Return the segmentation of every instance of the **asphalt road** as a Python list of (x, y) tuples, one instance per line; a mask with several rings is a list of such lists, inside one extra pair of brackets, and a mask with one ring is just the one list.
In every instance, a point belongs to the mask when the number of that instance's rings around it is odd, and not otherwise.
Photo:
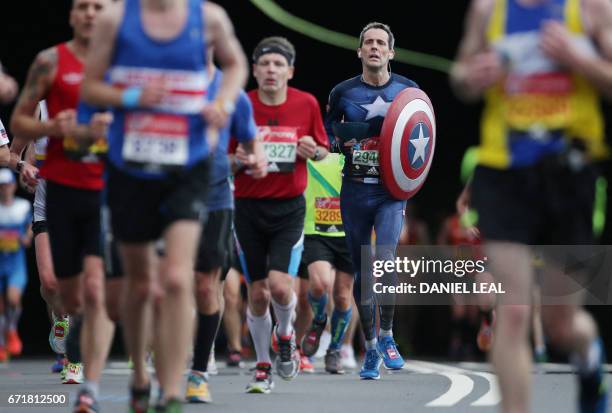
[[(319, 373), (300, 375), (290, 383), (277, 378), (273, 392), (268, 395), (244, 394), (244, 388), (252, 376), (248, 369), (228, 369), (219, 361), (219, 374), (211, 377), (210, 386), (214, 402), (208, 405), (185, 405), (184, 412), (264, 413), (337, 412), (425, 412), (429, 413), (448, 412), (470, 412), (485, 413), (499, 411), (499, 396), (496, 377), (491, 373), (489, 365), (482, 363), (435, 363), (411, 360), (403, 371), (393, 372), (384, 371), (380, 381), (360, 381), (355, 371), (339, 377), (323, 374), (321, 362), (316, 363)], [(70, 407), (7, 407), (7, 395), (27, 392), (48, 393), (69, 392), (69, 400), (74, 400), (77, 386), (62, 385), (58, 375), (49, 373), (51, 362), (42, 360), (17, 360), (0, 369), (0, 412), (71, 412)], [(539, 365), (533, 375), (533, 412), (575, 412), (575, 377), (568, 365)], [(109, 363), (104, 373), (101, 386), (101, 400), (102, 412), (118, 413), (127, 411), (127, 386), (130, 372), (125, 362), (114, 361)]]

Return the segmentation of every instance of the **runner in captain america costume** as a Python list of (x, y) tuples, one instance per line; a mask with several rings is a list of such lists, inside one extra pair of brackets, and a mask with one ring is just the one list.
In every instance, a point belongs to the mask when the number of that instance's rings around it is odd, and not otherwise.
[[(378, 159), (379, 136), (385, 116), (394, 98), (404, 89), (418, 86), (415, 82), (389, 71), (389, 60), (393, 58), (394, 37), (388, 26), (375, 22), (366, 25), (360, 36), (360, 46), (357, 51), (362, 64), (363, 73), (336, 86), (330, 94), (326, 126), (328, 134), (335, 142), (336, 148), (346, 155), (341, 195), (341, 211), (349, 248), (355, 267), (354, 297), (358, 307), (367, 345), (366, 357), (359, 376), (363, 379), (376, 379), (380, 378), (379, 369), (382, 361), (388, 369), (401, 369), (404, 363), (393, 339), (392, 333), (394, 306), (390, 305), (380, 306), (380, 331), (378, 340), (375, 330), (375, 312), (376, 304), (370, 287), (361, 288), (371, 284), (371, 275), (365, 273), (363, 279), (366, 284), (362, 287), (361, 258), (362, 246), (370, 244), (372, 229), (376, 232), (377, 259), (393, 259), (403, 223), (405, 202), (392, 197), (382, 184)], [(412, 166), (418, 168), (427, 157), (427, 151), (431, 151), (431, 144), (417, 135), (409, 137), (411, 143), (409, 152)], [(396, 275), (392, 274), (388, 282), (395, 282)]]

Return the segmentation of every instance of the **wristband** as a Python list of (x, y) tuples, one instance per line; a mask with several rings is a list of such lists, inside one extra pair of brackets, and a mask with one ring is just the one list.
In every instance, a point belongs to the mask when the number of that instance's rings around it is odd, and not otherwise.
[(130, 109), (135, 108), (139, 106), (139, 101), (142, 94), (142, 88), (138, 87), (129, 87), (122, 92), (121, 101), (123, 107)]

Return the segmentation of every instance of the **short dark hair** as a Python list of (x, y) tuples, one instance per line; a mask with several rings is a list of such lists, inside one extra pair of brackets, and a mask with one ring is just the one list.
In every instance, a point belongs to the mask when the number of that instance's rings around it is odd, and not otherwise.
[(389, 26), (389, 25), (383, 23), (377, 22), (370, 22), (363, 28), (360, 34), (359, 41), (359, 47), (363, 47), (364, 36), (367, 31), (371, 29), (380, 29), (385, 31), (388, 35), (388, 40), (389, 48), (392, 49), (394, 48), (394, 40), (395, 42), (394, 36)]
[(252, 57), (254, 63), (257, 63), (258, 60), (262, 55), (270, 53), (277, 53), (282, 55), (287, 59), (289, 66), (293, 66), (295, 61), (296, 53), (295, 47), (293, 45), (288, 39), (278, 36), (273, 36), (262, 39), (254, 49)]

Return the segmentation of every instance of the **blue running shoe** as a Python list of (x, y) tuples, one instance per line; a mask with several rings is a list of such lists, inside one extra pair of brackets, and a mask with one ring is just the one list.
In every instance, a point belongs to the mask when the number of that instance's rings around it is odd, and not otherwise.
[(382, 363), (382, 360), (377, 350), (375, 349), (371, 349), (366, 351), (364, 362), (360, 372), (360, 378), (367, 380), (377, 380), (380, 378), (380, 374), (379, 370)]
[(400, 354), (398, 350), (395, 342), (392, 336), (382, 336), (378, 338), (377, 349), (382, 356), (384, 364), (387, 369), (394, 370), (398, 370), (403, 368), (404, 364), (404, 360)]
[(579, 375), (579, 413), (603, 413), (607, 412), (608, 396), (608, 388), (605, 373), (602, 368), (606, 358), (601, 340), (597, 340), (597, 344), (600, 348), (601, 352), (600, 364), (596, 370), (590, 374), (586, 375)]
[(64, 368), (67, 363), (67, 361), (63, 355), (56, 355), (56, 360), (54, 364), (52, 365), (51, 369), (53, 373), (60, 373)]

